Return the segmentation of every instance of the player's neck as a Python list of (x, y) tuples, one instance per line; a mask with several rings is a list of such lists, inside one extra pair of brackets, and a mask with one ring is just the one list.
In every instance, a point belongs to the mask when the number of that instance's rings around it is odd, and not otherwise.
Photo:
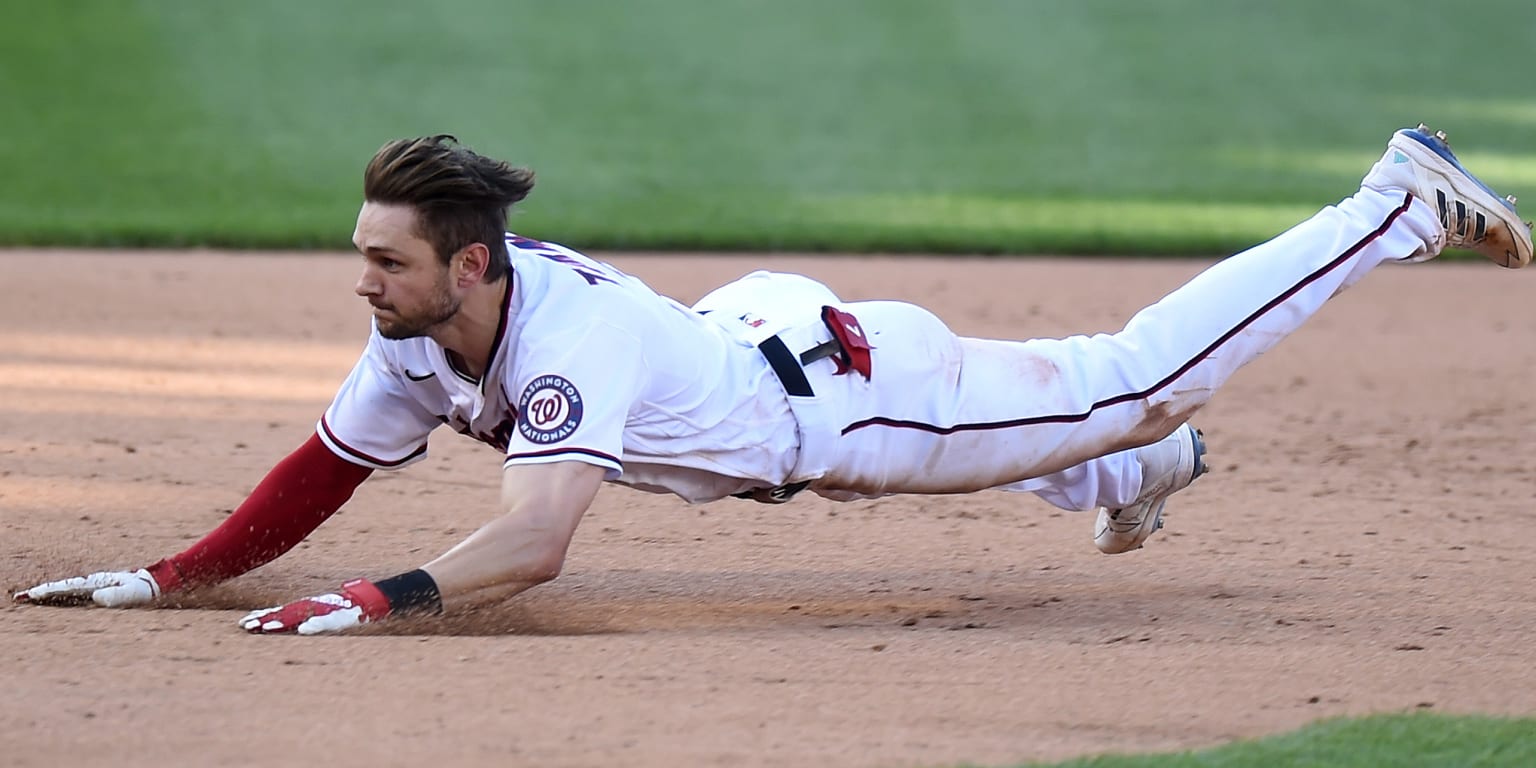
[(430, 337), (446, 350), (464, 372), (482, 379), (496, 342), (497, 331), (501, 328), (502, 314), (510, 284), (508, 278), (504, 277), (494, 282), (477, 284), (464, 298), (459, 311), (452, 319), (433, 330)]

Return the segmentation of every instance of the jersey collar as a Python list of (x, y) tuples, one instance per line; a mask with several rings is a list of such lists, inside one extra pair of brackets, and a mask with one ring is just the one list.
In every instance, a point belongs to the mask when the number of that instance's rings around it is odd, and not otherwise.
[(485, 379), (497, 361), (508, 323), (508, 316), (514, 290), (515, 273), (509, 268), (507, 274), (507, 280), (503, 294), (499, 321), (491, 346), (486, 358), (485, 374), (477, 378), (460, 368), (446, 348), (441, 349), (449, 368), (461, 379), (481, 387), (483, 393)]

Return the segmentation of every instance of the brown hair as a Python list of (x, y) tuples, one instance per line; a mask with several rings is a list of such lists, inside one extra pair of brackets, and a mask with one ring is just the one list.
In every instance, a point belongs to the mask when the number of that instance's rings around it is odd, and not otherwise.
[(364, 176), (364, 200), (377, 203), (411, 205), (417, 210), (419, 235), (433, 246), (444, 265), (454, 253), (473, 243), (483, 243), (493, 255), (484, 278), (489, 283), (507, 274), (508, 258), (504, 235), (510, 206), (524, 198), (535, 184), (533, 171), (479, 155), (460, 144), (455, 136), (446, 134), (391, 141), (380, 148), (367, 165)]

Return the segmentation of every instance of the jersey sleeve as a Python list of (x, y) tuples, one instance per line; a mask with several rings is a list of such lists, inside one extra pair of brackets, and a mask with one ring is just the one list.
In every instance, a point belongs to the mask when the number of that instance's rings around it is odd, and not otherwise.
[(442, 421), (407, 393), (401, 376), (389, 359), (382, 340), (375, 331), (370, 337), (368, 346), (317, 425), (317, 433), (328, 448), (342, 458), (355, 464), (376, 469), (397, 469), (424, 458), (427, 451), (427, 435)]
[(537, 350), (525, 350), (511, 378), (517, 427), (510, 438), (504, 466), (575, 460), (604, 467), (609, 481), (622, 475), (623, 435), (628, 416), (648, 378), (639, 342), (630, 332), (608, 323), (596, 323), (581, 330), (543, 338)]

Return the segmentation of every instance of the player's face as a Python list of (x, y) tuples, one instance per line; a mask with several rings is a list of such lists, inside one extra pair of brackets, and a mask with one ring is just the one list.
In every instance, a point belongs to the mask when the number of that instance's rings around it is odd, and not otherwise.
[(410, 206), (367, 203), (361, 207), (352, 241), (364, 258), (364, 267), (355, 289), (357, 294), (367, 299), (372, 307), (380, 334), (386, 338), (403, 339), (427, 335), (457, 314), (462, 302), (450, 290), (448, 267), (441, 262), (430, 243), (416, 235), (416, 210)]

